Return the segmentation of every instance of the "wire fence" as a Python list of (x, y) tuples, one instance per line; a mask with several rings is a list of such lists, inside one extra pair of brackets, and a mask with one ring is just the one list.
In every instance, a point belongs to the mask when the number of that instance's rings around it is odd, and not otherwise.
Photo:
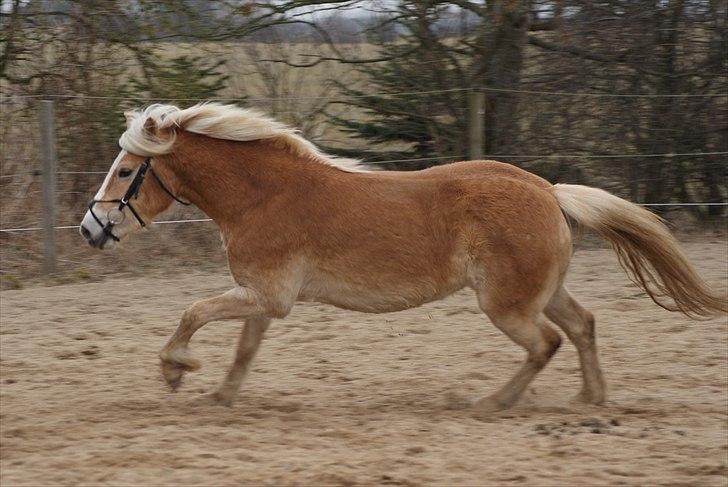
[[(702, 202), (700, 203), (653, 203), (639, 204), (639, 206), (648, 207), (659, 207), (702, 206), (728, 206), (728, 202)], [(153, 221), (152, 224), (162, 225), (167, 224), (179, 224), (192, 223), (211, 222), (214, 220), (210, 218), (202, 218), (200, 219), (170, 220)], [(35, 227), (0, 229), (0, 233), (5, 233), (38, 231), (42, 231), (43, 227), (37, 226)], [(74, 229), (78, 230), (80, 225), (65, 225), (63, 226), (54, 226), (53, 229), (59, 230)]]
[[(659, 167), (665, 164), (706, 165), (717, 168), (714, 177), (719, 178), (725, 173), (720, 161), (728, 152), (709, 145), (675, 146), (671, 147), (645, 146), (646, 150), (629, 152), (635, 147), (616, 146), (611, 154), (609, 144), (565, 144), (566, 136), (552, 143), (548, 138), (551, 134), (543, 134), (538, 144), (512, 147), (510, 152), (484, 154), (477, 159), (507, 160), (530, 170), (542, 161), (567, 169), (572, 166), (569, 161), (582, 161), (590, 179), (586, 182), (629, 197), (623, 181), (644, 185), (665, 177), (665, 172), (630, 174), (631, 168)], [(0, 233), (3, 237), (1, 276), (10, 271), (22, 273), (30, 260), (37, 259), (43, 254), (39, 239), (31, 237), (45, 228), (37, 223), (42, 211), (37, 195), (41, 194), (43, 170), (37, 167), (39, 141), (36, 137), (36, 121), (28, 117), (21, 129), (9, 123), (3, 129), (3, 153), (0, 157), (0, 184), (7, 189), (0, 194), (3, 211), (0, 217)], [(55, 100), (60, 103), (75, 102), (82, 106), (87, 102), (230, 102), (263, 105), (280, 101), (284, 109), (273, 110), (273, 115), (296, 114), (286, 102), (301, 101), (328, 101), (336, 103), (345, 99), (364, 99), (374, 97), (407, 98), (427, 104), (430, 96), (443, 95), (464, 96), (473, 91), (514, 94), (533, 97), (560, 97), (595, 99), (623, 99), (625, 104), (635, 104), (638, 109), (649, 100), (705, 100), (708, 104), (728, 98), (728, 93), (678, 93), (668, 94), (576, 92), (499, 88), (483, 86), (461, 88), (352, 95), (256, 97), (176, 98), (161, 99), (148, 97), (92, 96), (71, 93), (50, 95), (10, 94), (0, 95), (3, 108), (21, 104), (28, 115), (39, 100)], [(106, 156), (98, 158), (93, 165), (74, 161), (74, 155), (79, 151), (67, 150), (61, 155), (62, 163), (54, 174), (59, 178), (60, 186), (55, 193), (62, 201), (60, 216), (71, 215), (77, 220), (85, 210), (85, 195), (94, 194), (91, 190), (108, 171), (98, 169), (108, 164)], [(363, 165), (414, 168), (471, 158), (466, 145), (428, 157), (385, 157), (380, 160), (362, 160)], [(156, 258), (163, 259), (168, 255), (189, 255), (189, 248), (177, 250), (180, 241), (188, 241), (200, 248), (219, 248), (219, 244), (209, 237), (216, 234), (203, 225), (204, 232), (188, 231), (181, 239), (179, 233), (162, 233), (163, 245), (156, 245)], [(723, 217), (728, 204), (724, 191), (713, 195), (705, 193), (706, 198), (679, 199), (674, 196), (640, 203), (656, 210), (680, 208), (691, 210), (717, 209)], [(87, 254), (77, 248), (78, 237), (71, 232), (58, 232), (60, 245), (64, 250), (58, 261), (79, 264), (101, 258)], [(191, 224), (208, 223), (213, 221), (196, 211), (179, 208), (167, 219), (153, 223), (165, 227), (194, 228)], [(604, 127), (605, 138), (618, 136), (623, 120), (604, 117), (592, 121), (590, 130), (600, 126)], [(82, 149), (93, 146), (97, 139), (88, 138), (89, 133), (79, 133), (77, 137)], [(542, 112), (539, 98), (534, 98), (534, 120), (541, 121)], [(77, 230), (79, 225), (66, 224), (52, 226), (54, 231)], [(131, 245), (129, 253), (150, 252), (143, 243)], [(63, 130), (76, 130), (70, 122), (65, 122)], [(561, 180), (572, 181), (572, 175), (568, 173)], [(12, 136), (22, 143), (11, 145)], [(558, 123), (569, 122), (561, 114)], [(364, 116), (358, 112), (351, 112), (351, 117)], [(616, 174), (623, 182), (613, 182)], [(320, 134), (310, 138), (323, 140)], [(328, 137), (335, 141), (342, 137)]]
[[(550, 159), (554, 158), (577, 159), (623, 158), (632, 157), (680, 157), (714, 155), (728, 155), (728, 150), (719, 152), (675, 153), (651, 154), (605, 154), (595, 155), (573, 154), (543, 154), (535, 155), (493, 154), (485, 155), (484, 159), (512, 158), (529, 159)], [(452, 155), (448, 156), (384, 160), (380, 161), (363, 161), (363, 164), (370, 165), (446, 160), (463, 160), (467, 155)], [(663, 207), (728, 206), (728, 202), (677, 202), (675, 203), (644, 203), (640, 206), (651, 207)], [(107, 175), (105, 171), (55, 171), (59, 175)], [(20, 228), (0, 228), (0, 233), (8, 233), (44, 230), (42, 227), (24, 227)], [(153, 222), (157, 224), (170, 224), (204, 222), (213, 221), (210, 219), (191, 219), (187, 220), (173, 220)], [(42, 176), (41, 170), (32, 172), (0, 175), (0, 178), (13, 178), (21, 176)], [(79, 225), (65, 225), (63, 226), (55, 226), (54, 229), (77, 229)], [(56, 194), (83, 194), (83, 192), (56, 191)]]
[[(497, 160), (498, 158), (539, 159), (553, 159), (557, 158), (566, 159), (600, 159), (623, 158), (648, 158), (659, 157), (663, 158), (720, 155), (728, 155), (728, 151), (716, 151), (712, 152), (672, 153), (646, 154), (600, 154), (596, 155), (578, 154), (541, 154), (537, 155), (505, 154), (485, 154), (482, 159), (493, 160)], [(363, 165), (370, 165), (389, 164), (407, 162), (416, 162), (446, 160), (464, 160), (468, 155), (450, 155), (443, 156), (397, 159), (366, 161), (368, 160), (360, 160)], [(106, 175), (109, 171), (55, 171), (59, 175)], [(30, 172), (0, 175), (0, 178), (13, 178), (23, 176), (41, 176), (42, 172), (38, 170)]]

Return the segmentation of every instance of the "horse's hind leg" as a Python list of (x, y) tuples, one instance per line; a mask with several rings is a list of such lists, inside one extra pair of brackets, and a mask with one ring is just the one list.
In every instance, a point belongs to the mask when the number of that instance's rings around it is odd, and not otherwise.
[(544, 309), (546, 316), (560, 327), (574, 344), (579, 354), (583, 379), (583, 387), (577, 398), (583, 402), (598, 404), (603, 403), (606, 397), (606, 387), (602, 372), (598, 362), (593, 315), (576, 301), (565, 288), (561, 287), (554, 295)]
[(540, 315), (540, 310), (525, 313), (521, 310), (510, 309), (505, 311), (491, 308), (483, 303), (481, 298), (481, 307), (495, 325), (516, 343), (527, 350), (527, 359), (513, 378), (494, 394), (478, 401), (475, 406), (478, 413), (484, 414), (509, 408), (515, 403), (539, 371), (543, 369), (552, 356), (560, 346), (561, 338), (557, 332), (546, 324), (539, 321)]
[(254, 357), (257, 352), (266, 330), (272, 321), (268, 318), (259, 317), (247, 319), (239, 339), (233, 364), (228, 372), (224, 382), (216, 392), (212, 394), (213, 399), (220, 403), (229, 406), (232, 404), (235, 397)]

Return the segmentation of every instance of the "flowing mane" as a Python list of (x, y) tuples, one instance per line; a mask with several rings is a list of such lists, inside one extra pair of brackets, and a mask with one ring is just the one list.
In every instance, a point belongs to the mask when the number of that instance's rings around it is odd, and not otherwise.
[[(279, 144), (296, 154), (308, 158), (313, 161), (330, 165), (346, 171), (365, 171), (358, 160), (331, 156), (321, 151), (312, 143), (301, 136), (298, 131), (255, 110), (216, 103), (201, 103), (185, 109), (166, 104), (154, 104), (142, 109), (124, 113), (127, 119), (127, 130), (120, 136), (119, 143), (122, 148), (132, 153), (142, 156), (153, 156), (171, 153), (176, 137), (176, 130), (180, 129), (214, 138), (238, 141), (249, 141), (266, 139)], [(151, 120), (159, 130), (156, 136), (144, 128)]]

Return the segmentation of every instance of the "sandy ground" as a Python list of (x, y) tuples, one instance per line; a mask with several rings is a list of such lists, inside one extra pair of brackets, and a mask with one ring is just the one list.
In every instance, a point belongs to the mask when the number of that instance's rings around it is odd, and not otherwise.
[[(602, 408), (571, 403), (581, 381), (574, 346), (566, 343), (516, 407), (482, 422), (472, 418), (467, 403), (496, 389), (514, 373), (525, 354), (487, 322), (468, 292), (410, 311), (386, 315), (363, 315), (314, 304), (299, 305), (288, 318), (274, 323), (234, 408), (208, 405), (199, 398), (214, 389), (231, 359), (239, 324), (214, 322), (198, 332), (191, 345), (204, 368), (187, 376), (180, 392), (170, 393), (161, 380), (156, 357), (187, 304), (227, 289), (231, 283), (225, 274), (195, 273), (181, 267), (177, 276), (108, 279), (101, 282), (2, 292), (1, 296), (0, 428), (2, 485), (478, 485), (726, 485), (728, 481), (728, 328), (725, 317), (697, 323), (658, 308), (626, 280), (610, 250), (578, 251), (572, 269), (569, 288), (596, 314), (602, 362), (610, 387), (610, 401)], [(687, 244), (688, 251), (706, 278), (724, 290), (728, 280), (726, 240)]]

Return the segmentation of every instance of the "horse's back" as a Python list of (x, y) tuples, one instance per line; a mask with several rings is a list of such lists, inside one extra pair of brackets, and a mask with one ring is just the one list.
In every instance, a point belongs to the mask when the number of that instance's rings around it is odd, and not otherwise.
[(534, 174), (510, 164), (492, 160), (469, 160), (431, 167), (423, 170), (415, 171), (401, 171), (375, 172), (369, 174), (379, 174), (400, 179), (464, 179), (493, 179), (506, 178), (521, 181), (545, 189), (553, 187), (548, 181)]

